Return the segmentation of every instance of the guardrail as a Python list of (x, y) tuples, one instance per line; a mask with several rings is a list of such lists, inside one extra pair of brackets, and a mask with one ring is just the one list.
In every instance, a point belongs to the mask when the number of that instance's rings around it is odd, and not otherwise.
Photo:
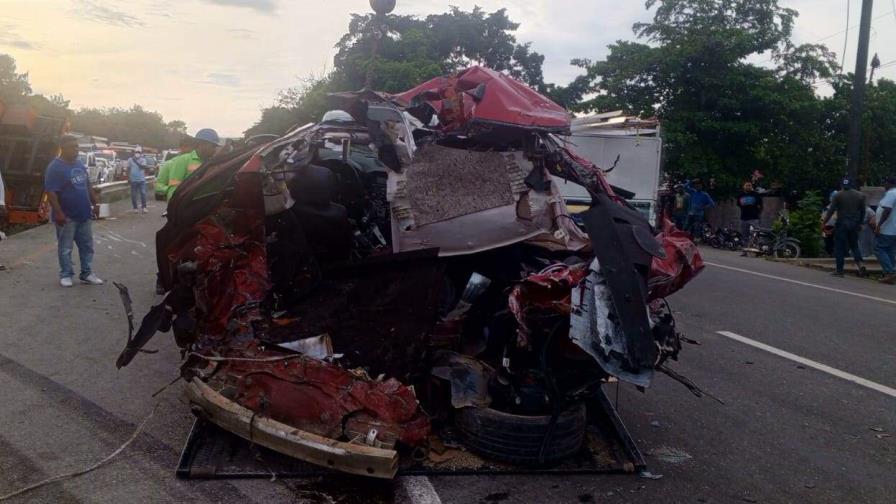
[[(128, 180), (122, 180), (95, 185), (94, 188), (100, 192), (100, 201), (104, 203), (111, 203), (129, 197), (130, 193), (130, 184)], [(146, 178), (147, 189), (148, 197), (151, 198), (153, 193), (155, 177), (151, 176)]]

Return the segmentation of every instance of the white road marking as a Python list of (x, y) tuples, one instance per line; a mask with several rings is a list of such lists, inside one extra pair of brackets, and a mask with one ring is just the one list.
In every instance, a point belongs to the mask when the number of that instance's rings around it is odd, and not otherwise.
[(858, 297), (894, 305), (896, 305), (896, 300), (872, 296), (855, 292), (820, 285), (768, 274), (761, 273), (749, 270), (705, 261), (704, 264), (711, 266), (736, 271), (753, 275), (777, 280), (795, 284), (819, 289)]
[(408, 476), (399, 478), (399, 494), (396, 500), (396, 504), (442, 504), (441, 500), (430, 481), (426, 476)]
[(131, 244), (143, 246), (141, 247), (145, 248), (148, 246), (143, 242), (134, 240), (126, 238), (122, 235), (109, 231), (109, 236), (114, 239), (118, 241), (123, 241)]
[(718, 334), (742, 343), (768, 352), (834, 376), (857, 384), (884, 394), (896, 399), (896, 389), (877, 383), (823, 364), (768, 345), (745, 337), (729, 331), (717, 331)]

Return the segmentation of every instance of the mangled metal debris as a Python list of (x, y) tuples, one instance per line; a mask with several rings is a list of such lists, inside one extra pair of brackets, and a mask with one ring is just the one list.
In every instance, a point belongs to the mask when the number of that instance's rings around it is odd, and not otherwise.
[[(118, 360), (126, 366), (156, 331), (172, 331), (185, 356), (181, 369), (198, 414), (236, 434), (273, 449), (329, 468), (387, 478), (395, 475), (397, 453), (424, 453), (449, 431), (460, 431), (464, 446), (484, 457), (522, 464), (552, 464), (584, 447), (585, 403), (611, 375), (645, 387), (665, 362), (678, 356), (680, 338), (664, 299), (701, 271), (702, 262), (692, 243), (668, 228), (658, 233), (609, 186), (598, 169), (552, 135), (567, 132), (571, 118), (562, 108), (501, 73), (476, 67), (393, 96), (367, 91), (332, 96), (339, 109), (319, 124), (298, 128), (264, 146), (251, 146), (205, 164), (183, 183), (169, 205), (167, 225), (157, 235), (158, 271), (168, 294), (148, 314)], [(551, 176), (566, 178), (587, 188), (593, 199), (582, 230), (571, 220)]]

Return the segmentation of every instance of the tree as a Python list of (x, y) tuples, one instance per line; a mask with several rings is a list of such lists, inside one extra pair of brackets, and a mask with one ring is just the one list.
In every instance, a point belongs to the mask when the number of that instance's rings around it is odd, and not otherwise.
[(72, 130), (81, 133), (104, 137), (114, 141), (122, 141), (159, 148), (176, 146), (186, 130), (186, 124), (182, 121), (177, 120), (166, 123), (159, 113), (145, 110), (140, 105), (133, 105), (130, 109), (112, 108), (105, 109), (89, 108), (81, 109), (74, 113), (71, 120)]
[[(866, 103), (862, 120), (863, 125), (862, 158), (859, 174), (859, 179), (870, 184), (880, 184), (883, 177), (896, 174), (896, 168), (893, 161), (896, 157), (896, 144), (892, 141), (896, 136), (896, 83), (888, 79), (881, 79), (866, 86)], [(852, 96), (853, 74), (839, 76), (833, 80), (834, 94), (822, 102), (824, 126), (830, 136), (839, 140), (835, 154), (840, 163), (840, 175), (845, 171), (846, 155), (846, 139), (848, 131), (848, 113)]]
[(180, 135), (187, 135), (187, 125), (184, 121), (180, 120), (173, 120), (166, 124), (167, 129), (171, 132)]
[(17, 73), (17, 67), (14, 58), (6, 54), (0, 54), (0, 99), (7, 102), (15, 101), (31, 94), (31, 89), (27, 73)]
[[(621, 108), (635, 114), (660, 116), (665, 130), (667, 171), (674, 176), (715, 178), (720, 194), (731, 193), (757, 168), (793, 189), (805, 189), (837, 176), (836, 144), (822, 127), (824, 109), (811, 86), (817, 79), (830, 78), (836, 69), (833, 54), (821, 45), (794, 46), (790, 40), (796, 11), (779, 6), (778, 0), (646, 0), (646, 8), (657, 8), (652, 22), (635, 24), (634, 33), (645, 42), (617, 41), (606, 58), (584, 66), (586, 79), (596, 95), (579, 107), (588, 110)], [(748, 56), (768, 54), (778, 66), (770, 69), (747, 63)]]
[(70, 101), (66, 99), (60, 94), (52, 95), (48, 97), (39, 94), (29, 96), (25, 99), (38, 115), (61, 117), (71, 117), (72, 111), (69, 109)]
[(86, 108), (75, 112), (70, 109), (70, 102), (61, 94), (53, 94), (48, 96), (33, 94), (27, 73), (17, 73), (15, 59), (5, 54), (0, 54), (0, 98), (7, 102), (28, 103), (38, 115), (65, 117), (70, 119), (72, 130), (81, 133), (104, 137), (117, 141), (125, 141), (153, 147), (175, 147), (186, 132), (187, 125), (183, 121), (175, 120), (165, 123), (160, 113), (144, 110), (140, 105), (134, 105), (130, 109), (110, 108)]
[[(510, 20), (504, 8), (489, 14), (479, 7), (467, 12), (453, 6), (448, 12), (420, 18), (412, 16), (389, 15), (379, 20), (372, 14), (352, 16), (348, 30), (337, 43), (333, 69), (328, 75), (308, 78), (303, 85), (282, 92), (276, 103), (262, 111), (262, 118), (244, 134), (281, 133), (294, 124), (318, 120), (326, 108), (327, 92), (362, 89), (371, 75), (371, 88), (387, 92), (403, 91), (436, 76), (455, 72), (467, 66), (478, 64), (505, 72), (542, 91), (549, 89), (543, 81), (542, 66), (544, 58), (527, 44), (518, 43), (514, 35), (519, 25)], [(563, 90), (554, 86), (552, 90), (560, 94)], [(579, 96), (569, 92), (570, 100)], [(385, 26), (385, 34), (381, 36), (381, 28)]]

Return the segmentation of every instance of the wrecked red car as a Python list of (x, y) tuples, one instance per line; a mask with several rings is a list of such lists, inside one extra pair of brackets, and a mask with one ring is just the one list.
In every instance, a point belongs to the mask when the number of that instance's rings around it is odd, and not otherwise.
[[(696, 275), (703, 266), (694, 244), (670, 227), (657, 232), (612, 189), (599, 168), (575, 154), (558, 136), (568, 132), (571, 117), (559, 106), (504, 74), (476, 66), (456, 75), (435, 79), (397, 96), (365, 91), (332, 95), (334, 110), (319, 123), (300, 127), (265, 145), (249, 145), (206, 163), (182, 184), (169, 204), (167, 225), (157, 234), (158, 273), (167, 292), (130, 337), (117, 366), (127, 365), (156, 332), (172, 332), (184, 355), (182, 371), (196, 413), (235, 434), (282, 453), (350, 473), (389, 478), (396, 474), (400, 453), (424, 449), (447, 428), (465, 448), (485, 458), (513, 464), (552, 464), (580, 450), (585, 434), (585, 399), (612, 376), (645, 388), (682, 346), (665, 298)], [(593, 198), (581, 229), (569, 216), (551, 174), (585, 186)]]

